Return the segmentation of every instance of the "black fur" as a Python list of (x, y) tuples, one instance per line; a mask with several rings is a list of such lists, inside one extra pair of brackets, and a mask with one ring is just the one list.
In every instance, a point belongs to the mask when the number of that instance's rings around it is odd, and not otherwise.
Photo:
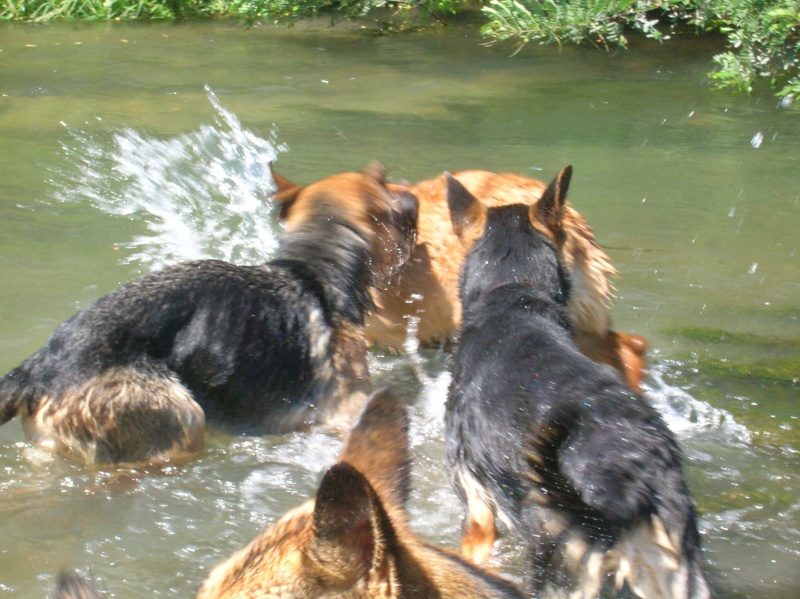
[[(551, 241), (533, 227), (527, 206), (512, 205), (488, 210), (483, 234), (470, 251), (462, 270), (461, 291), (464, 313), (455, 354), (446, 411), (446, 461), (456, 492), (466, 504), (462, 474), (468, 474), (484, 490), (491, 510), (524, 535), (530, 552), (533, 591), (538, 594), (546, 589), (574, 590), (562, 557), (570, 536), (580, 538), (593, 549), (607, 551), (635, 526), (650, 523), (652, 515), (663, 521), (669, 533), (675, 533), (691, 572), (687, 597), (702, 597), (705, 586), (700, 569), (699, 539), (693, 502), (681, 473), (681, 451), (664, 421), (642, 396), (631, 393), (613, 373), (589, 360), (576, 347), (566, 307), (569, 291), (568, 276)], [(555, 520), (567, 524), (564, 530), (546, 527)]]
[[(0, 425), (19, 413), (33, 415), (43, 397), (55, 398), (56, 404), (76, 389), (116, 367), (155, 370), (177, 378), (201, 407), (208, 423), (236, 433), (274, 433), (322, 422), (347, 398), (340, 397), (342, 368), (333, 364), (341, 347), (340, 333), (351, 331), (357, 350), (361, 326), (371, 303), (373, 240), (358, 223), (347, 222), (336, 208), (336, 197), (322, 197), (306, 221), (288, 231), (280, 241), (274, 260), (258, 266), (240, 266), (214, 260), (192, 261), (169, 267), (123, 285), (64, 322), (41, 349), (0, 380)], [(407, 229), (417, 210), (403, 198), (399, 222)], [(369, 378), (351, 382), (354, 390), (369, 392)]]

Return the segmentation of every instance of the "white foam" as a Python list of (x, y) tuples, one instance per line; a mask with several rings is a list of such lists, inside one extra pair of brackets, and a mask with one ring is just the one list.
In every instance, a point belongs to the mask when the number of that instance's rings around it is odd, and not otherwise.
[(54, 180), (57, 200), (72, 202), (87, 202), (105, 213), (125, 217), (144, 223), (149, 232), (129, 240), (120, 240), (119, 245), (135, 250), (124, 261), (141, 263), (145, 268), (155, 269), (171, 263), (198, 258), (216, 258), (238, 263), (257, 263), (269, 258), (277, 240), (273, 204), (263, 200), (276, 189), (269, 166), (285, 148), (275, 141), (275, 130), (267, 140), (244, 128), (233, 114), (225, 110), (211, 90), (206, 88), (208, 98), (215, 110), (214, 125), (202, 125), (197, 131), (162, 139), (128, 128), (109, 132), (110, 139), (68, 128), (72, 139), (62, 149), (76, 169)]
[(683, 389), (668, 384), (664, 379), (665, 372), (673, 366), (668, 363), (658, 363), (652, 365), (648, 372), (649, 380), (645, 384), (645, 393), (654, 406), (661, 414), (674, 434), (681, 438), (693, 437), (700, 434), (711, 433), (721, 435), (724, 442), (736, 446), (749, 445), (751, 441), (750, 431), (743, 425), (737, 422), (729, 412), (716, 408), (705, 402), (699, 400)]

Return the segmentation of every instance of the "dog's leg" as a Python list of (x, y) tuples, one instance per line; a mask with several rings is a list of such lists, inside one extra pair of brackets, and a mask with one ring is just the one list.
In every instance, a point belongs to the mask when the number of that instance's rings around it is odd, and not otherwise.
[(623, 375), (628, 386), (635, 391), (641, 393), (641, 384), (644, 377), (644, 370), (646, 365), (645, 356), (648, 344), (645, 338), (641, 336), (610, 331), (609, 336), (615, 337), (617, 352), (623, 367)]
[(463, 524), (461, 549), (463, 557), (467, 560), (477, 565), (485, 563), (490, 556), (497, 534), (494, 511), (487, 501), (486, 492), (480, 484), (471, 476), (462, 474), (459, 479), (466, 498), (467, 509)]
[(603, 335), (592, 332), (578, 330), (576, 338), (579, 348), (583, 354), (595, 361), (607, 364), (619, 371), (624, 381), (631, 390), (637, 393), (642, 393), (641, 384), (644, 377), (644, 370), (646, 365), (644, 356), (647, 348), (647, 342), (642, 336), (609, 331)]
[(348, 431), (358, 413), (366, 402), (371, 390), (371, 378), (367, 362), (367, 345), (362, 327), (346, 324), (333, 333), (332, 347), (334, 352), (327, 370), (330, 378), (328, 390), (322, 394), (318, 407), (318, 413), (322, 416), (324, 424), (333, 429), (342, 432)]

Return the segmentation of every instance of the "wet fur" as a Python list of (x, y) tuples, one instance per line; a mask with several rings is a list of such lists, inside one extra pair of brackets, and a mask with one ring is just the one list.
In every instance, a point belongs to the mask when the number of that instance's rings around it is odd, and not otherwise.
[(386, 389), (374, 393), (349, 436), (337, 464), (324, 474), (316, 497), (287, 513), (244, 548), (212, 571), (199, 592), (198, 599), (219, 599), (254, 597), (280, 597), (300, 599), (335, 596), (345, 598), (419, 598), (493, 598), (521, 599), (522, 595), (509, 583), (465, 562), (456, 555), (422, 542), (410, 529), (405, 505), (409, 492), (410, 456), (408, 444), (408, 417), (402, 403)]
[(571, 278), (552, 239), (560, 238), (564, 213), (564, 201), (572, 169), (567, 166), (550, 185), (535, 210), (519, 204), (486, 209), (456, 179), (449, 179), (448, 196), (456, 231), (475, 240), (463, 266), (460, 289), (464, 310), (446, 408), (445, 442), (447, 467), (457, 493), (466, 506), (462, 543), (463, 554), (477, 563), (487, 558), (496, 535), (495, 516), (522, 534), (528, 544), (532, 591), (536, 597), (597, 597), (604, 588), (628, 588), (644, 599), (709, 597), (703, 573), (694, 505), (681, 473), (681, 450), (665, 423), (643, 396), (630, 392), (613, 374), (584, 356), (576, 344), (569, 305)]
[(56, 585), (56, 590), (54, 594), (55, 599), (102, 599), (106, 595), (99, 590), (94, 580), (90, 578), (86, 578), (76, 573), (62, 571), (59, 575)]
[(373, 164), (362, 173), (343, 173), (305, 187), (291, 185), (277, 195), (287, 223), (273, 260), (258, 266), (239, 266), (215, 260), (187, 262), (155, 272), (122, 286), (64, 322), (40, 350), (0, 380), (0, 425), (20, 413), (27, 438), (36, 444), (92, 463), (153, 462), (194, 455), (201, 450), (205, 422), (235, 433), (277, 433), (298, 430), (317, 424), (346, 427), (366, 400), (370, 387), (362, 322), (371, 305), (370, 287), (386, 278), (410, 253), (416, 219), (416, 201), (412, 195), (387, 191), (382, 167)]
[[(416, 318), (417, 337), (425, 345), (438, 345), (450, 339), (457, 329), (461, 318), (461, 305), (458, 295), (458, 276), (468, 249), (451, 228), (446, 197), (447, 184), (445, 174), (437, 178), (398, 188), (407, 190), (419, 198), (419, 215), (417, 245), (406, 267), (376, 299), (379, 309), (367, 320), (367, 335), (372, 342), (401, 348), (406, 336), (410, 318)], [(614, 291), (610, 279), (618, 275), (608, 257), (597, 243), (593, 231), (585, 220), (570, 204), (566, 202), (563, 221), (563, 239), (555, 240), (572, 279), (573, 291), (569, 304), (570, 313), (577, 327), (579, 343), (583, 352), (593, 359), (610, 365), (619, 370), (632, 390), (639, 391), (644, 372), (647, 342), (641, 336), (612, 332), (609, 311)], [(530, 206), (538, 202), (546, 186), (540, 181), (511, 173), (495, 173), (479, 170), (465, 170), (452, 175), (487, 207), (517, 203)]]

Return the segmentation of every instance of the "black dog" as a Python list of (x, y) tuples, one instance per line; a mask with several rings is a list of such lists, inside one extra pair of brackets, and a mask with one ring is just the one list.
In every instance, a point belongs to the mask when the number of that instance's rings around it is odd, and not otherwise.
[(577, 349), (567, 309), (570, 277), (559, 260), (558, 245), (563, 238), (561, 222), (571, 167), (562, 170), (533, 209), (519, 204), (485, 210), (453, 177), (449, 181), (449, 202), (455, 231), (471, 248), (462, 271), (460, 292), (465, 311), (455, 356), (446, 414), (446, 458), (452, 481), (467, 510), (462, 541), (464, 555), (478, 562), (487, 558), (496, 535), (494, 516), (525, 535), (532, 567), (532, 590), (536, 596), (596, 598), (605, 586), (625, 587), (647, 599), (709, 597), (709, 591), (701, 569), (701, 557), (694, 505), (681, 472), (681, 451), (660, 415), (639, 395), (633, 394), (613, 373), (589, 360)]
[(382, 166), (373, 164), (362, 173), (340, 173), (304, 188), (285, 186), (276, 196), (287, 222), (274, 259), (260, 266), (238, 266), (215, 260), (187, 262), (145, 276), (117, 289), (62, 324), (43, 347), (0, 381), (0, 425), (19, 413), (28, 439), (44, 447), (97, 463), (156, 461), (199, 453), (205, 421), (235, 433), (280, 433), (318, 424), (347, 425), (369, 395), (370, 384), (362, 326), (371, 304), (370, 286), (380, 284), (409, 254), (415, 238), (416, 198), (387, 190)]

